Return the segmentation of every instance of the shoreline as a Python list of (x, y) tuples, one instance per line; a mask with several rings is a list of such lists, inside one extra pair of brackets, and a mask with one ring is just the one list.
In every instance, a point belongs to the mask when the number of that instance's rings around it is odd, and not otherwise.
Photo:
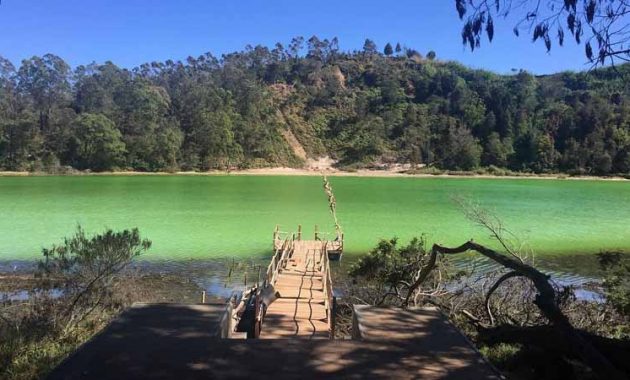
[(303, 168), (274, 167), (273, 168), (248, 169), (229, 171), (217, 171), (197, 172), (191, 171), (161, 172), (118, 171), (96, 172), (84, 172), (78, 171), (66, 173), (29, 172), (19, 171), (0, 171), (0, 177), (25, 177), (58, 176), (78, 177), (83, 176), (225, 176), (229, 175), (240, 176), (320, 176), (324, 174), (331, 177), (362, 177), (385, 178), (447, 178), (502, 179), (563, 180), (624, 181), (630, 181), (630, 179), (618, 176), (573, 176), (561, 173), (547, 174), (531, 174), (527, 173), (504, 175), (482, 174), (474, 172), (442, 173), (437, 174), (421, 173), (409, 173), (398, 170), (386, 169), (382, 170), (364, 169), (353, 171), (346, 171), (328, 168), (323, 170)]

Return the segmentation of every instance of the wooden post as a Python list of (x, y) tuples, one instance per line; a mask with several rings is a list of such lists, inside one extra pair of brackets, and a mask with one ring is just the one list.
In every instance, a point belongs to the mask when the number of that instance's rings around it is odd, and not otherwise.
[(314, 230), (314, 236), (315, 240), (319, 240), (319, 238), (318, 225), (315, 225)]
[(258, 288), (259, 286), (261, 271), (261, 267), (262, 266), (258, 265), (258, 275), (256, 285)]
[(206, 291), (204, 291), (206, 290), (202, 291), (201, 303), (204, 304), (206, 303)]
[(275, 241), (278, 237), (279, 230), (279, 226), (280, 225), (276, 224), (273, 234), (273, 237), (274, 243)]
[(300, 225), (302, 224), (298, 225), (298, 233), (297, 240), (301, 240), (302, 236), (302, 225)]

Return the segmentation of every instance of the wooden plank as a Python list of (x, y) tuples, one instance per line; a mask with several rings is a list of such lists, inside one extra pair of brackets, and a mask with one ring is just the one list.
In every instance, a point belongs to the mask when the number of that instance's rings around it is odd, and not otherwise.
[(267, 308), (260, 337), (262, 339), (292, 338), (329, 339), (329, 328), (324, 289), (325, 281), (321, 272), (324, 242), (318, 241), (302, 240), (294, 242), (292, 255), (281, 270), (274, 284), (274, 288), (280, 296)]

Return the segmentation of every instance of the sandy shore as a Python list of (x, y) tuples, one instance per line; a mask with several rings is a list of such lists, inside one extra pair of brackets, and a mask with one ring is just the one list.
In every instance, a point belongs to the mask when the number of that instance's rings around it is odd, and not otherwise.
[(547, 179), (582, 180), (628, 181), (628, 179), (616, 176), (607, 177), (587, 176), (569, 176), (565, 174), (531, 174), (525, 173), (517, 175), (507, 175), (501, 176), (471, 172), (440, 174), (429, 174), (417, 173), (411, 174), (397, 170), (368, 170), (346, 171), (335, 169), (327, 169), (323, 170), (280, 167), (268, 168), (237, 170), (228, 172), (224, 171), (192, 172), (143, 172), (129, 171), (107, 172), (76, 172), (65, 174), (51, 174), (40, 172), (26, 172), (0, 171), (0, 177), (49, 176), (53, 175), (74, 176), (160, 176), (177, 175), (200, 176), (228, 175), (293, 176), (321, 176), (323, 172), (328, 176), (351, 177), (374, 177), (423, 178), (471, 178), (494, 179)]

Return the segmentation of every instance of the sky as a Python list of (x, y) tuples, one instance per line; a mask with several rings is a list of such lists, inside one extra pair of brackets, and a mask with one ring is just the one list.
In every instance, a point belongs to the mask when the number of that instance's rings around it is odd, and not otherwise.
[(24, 59), (48, 53), (56, 54), (73, 66), (110, 60), (121, 67), (131, 68), (150, 61), (179, 60), (209, 52), (217, 56), (242, 49), (248, 44), (273, 46), (277, 41), (287, 45), (293, 36), (329, 38), (338, 37), (341, 50), (361, 49), (366, 38), (374, 39), (380, 51), (388, 41), (412, 48), (424, 54), (431, 50), (436, 51), (438, 59), (458, 61), (470, 67), (486, 69), (506, 74), (515, 69), (523, 69), (536, 74), (546, 74), (566, 70), (585, 70), (589, 68), (584, 55), (584, 47), (567, 40), (564, 47), (556, 47), (548, 54), (541, 42), (533, 43), (526, 33), (517, 38), (512, 31), (514, 20), (495, 20), (495, 38), (490, 45), (485, 39), (481, 48), (472, 52), (463, 46), (461, 38), (462, 23), (458, 17), (453, 0), (319, 0), (315, 1), (283, 0), (2, 0), (0, 7), (0, 54), (17, 65)]

